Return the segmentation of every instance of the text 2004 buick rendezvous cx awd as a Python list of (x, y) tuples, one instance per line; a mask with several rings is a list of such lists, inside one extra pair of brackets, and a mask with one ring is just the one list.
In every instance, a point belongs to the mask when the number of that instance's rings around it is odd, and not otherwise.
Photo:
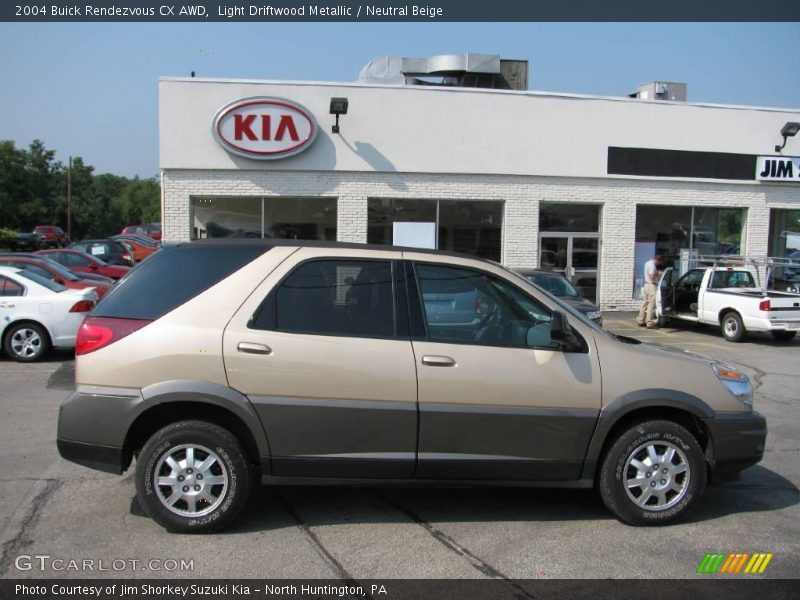
[(732, 368), (684, 353), (667, 351), (610, 335), (550, 295), (496, 264), (449, 253), (357, 245), (244, 240), (182, 244), (154, 255), (114, 288), (80, 327), (77, 343), (77, 390), (61, 405), (57, 444), (64, 458), (98, 469), (121, 474), (137, 456), (135, 480), (140, 503), (151, 517), (171, 531), (199, 532), (222, 528), (241, 510), (253, 483), (397, 483), (515, 484), (560, 487), (597, 487), (610, 511), (632, 525), (670, 523), (682, 516), (702, 492), (708, 478), (734, 473), (762, 459), (767, 424), (752, 408), (752, 390), (748, 377)]

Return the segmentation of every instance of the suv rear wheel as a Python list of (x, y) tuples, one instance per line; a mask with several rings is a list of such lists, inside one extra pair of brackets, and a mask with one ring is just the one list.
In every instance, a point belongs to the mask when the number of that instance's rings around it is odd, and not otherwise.
[(190, 533), (206, 533), (220, 529), (232, 521), (246, 504), (251, 482), (249, 466), (241, 445), (232, 433), (208, 422), (187, 420), (171, 424), (156, 432), (147, 442), (139, 454), (136, 469), (137, 498), (147, 515), (171, 532)]
[(618, 437), (604, 457), (599, 478), (599, 491), (607, 507), (622, 521), (635, 525), (658, 525), (671, 523), (680, 519), (690, 507), (695, 497), (703, 491), (706, 481), (706, 472), (703, 451), (695, 437), (685, 428), (671, 421), (654, 420), (639, 423), (626, 430)]

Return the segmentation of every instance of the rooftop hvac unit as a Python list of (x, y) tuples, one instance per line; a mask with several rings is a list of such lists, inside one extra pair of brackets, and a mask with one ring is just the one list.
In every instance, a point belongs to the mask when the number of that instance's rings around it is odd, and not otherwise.
[(437, 55), (426, 59), (394, 57), (380, 57), (371, 61), (360, 73), (359, 80), (370, 83), (440, 86), (527, 90), (528, 84), (528, 62), (523, 60), (506, 60), (497, 55), (468, 53), (460, 54)]

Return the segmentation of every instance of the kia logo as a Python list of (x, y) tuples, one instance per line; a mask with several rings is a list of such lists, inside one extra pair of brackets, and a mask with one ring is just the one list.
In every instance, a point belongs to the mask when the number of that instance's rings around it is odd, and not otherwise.
[(312, 144), (317, 134), (317, 125), (311, 113), (296, 103), (281, 99), (271, 98), (248, 98), (235, 101), (221, 108), (215, 116), (213, 123), (213, 133), (218, 143), (227, 151), (237, 155), (255, 159), (279, 159), (294, 155), (304, 150)]

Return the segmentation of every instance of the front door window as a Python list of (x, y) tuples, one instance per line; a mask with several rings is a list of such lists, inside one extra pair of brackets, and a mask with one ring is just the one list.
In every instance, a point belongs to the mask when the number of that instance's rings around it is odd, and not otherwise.
[(429, 339), (438, 342), (460, 343), (525, 348), (535, 347), (556, 348), (550, 337), (550, 314), (548, 310), (506, 282), (482, 272), (444, 266), (419, 264), (417, 268)]

